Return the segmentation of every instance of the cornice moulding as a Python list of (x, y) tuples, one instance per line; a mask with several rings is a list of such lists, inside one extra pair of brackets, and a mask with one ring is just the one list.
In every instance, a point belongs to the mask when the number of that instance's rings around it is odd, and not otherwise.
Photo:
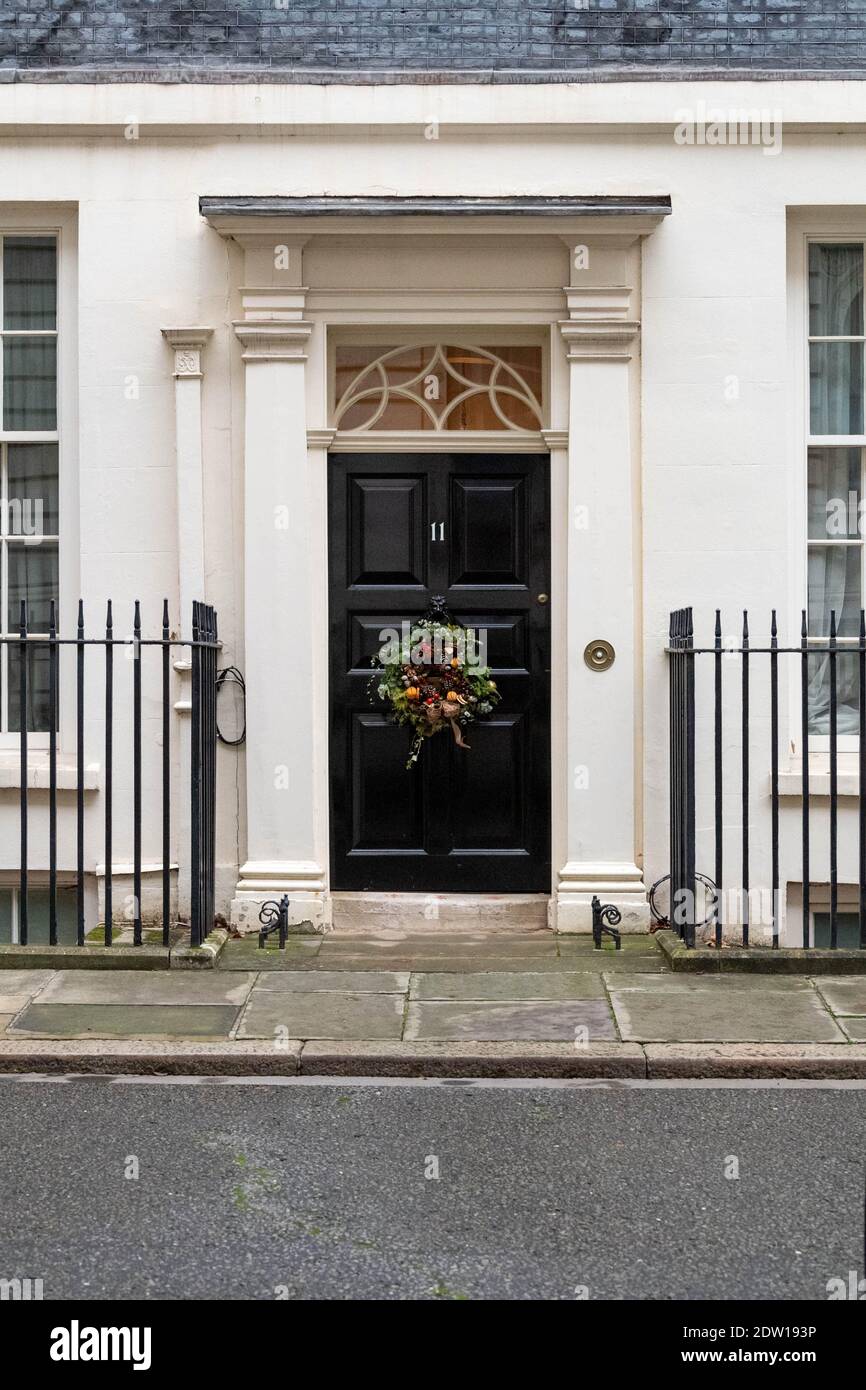
[(597, 320), (582, 322), (571, 320), (560, 322), (559, 327), (567, 348), (568, 361), (612, 358), (629, 359), (632, 355), (632, 347), (639, 334), (641, 324), (635, 320), (627, 321), (615, 320)]
[(302, 361), (306, 359), (305, 350), (313, 328), (312, 324), (304, 321), (285, 321), (247, 320), (233, 322), (234, 331), (244, 349), (242, 356), (244, 361)]

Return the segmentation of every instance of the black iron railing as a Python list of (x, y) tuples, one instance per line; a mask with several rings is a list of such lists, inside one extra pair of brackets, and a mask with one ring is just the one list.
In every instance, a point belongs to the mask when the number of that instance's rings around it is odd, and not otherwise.
[[(57, 632), (55, 606), (51, 601), (48, 633), (30, 633), (26, 603), (21, 601), (18, 635), (0, 635), (0, 643), (7, 648), (5, 671), (10, 671), (10, 656), (16, 656), (20, 767), (19, 819), (20, 849), (17, 885), (18, 944), (28, 944), (31, 873), (29, 862), (31, 805), (28, 784), (33, 734), (48, 732), (48, 943), (58, 944), (58, 735), (61, 713), (60, 690), (61, 662), (67, 679), (72, 667), (62, 657), (74, 655), (75, 688), (76, 942), (83, 947), (94, 923), (87, 924), (85, 908), (85, 665), (90, 652), (101, 649), (104, 676), (102, 800), (105, 874), (103, 912), (105, 946), (113, 943), (115, 920), (113, 889), (115, 737), (115, 654), (119, 647), (132, 661), (131, 700), (131, 736), (132, 770), (132, 943), (142, 945), (142, 815), (161, 816), (161, 923), (163, 944), (170, 944), (173, 921), (171, 906), (171, 659), (174, 651), (188, 649), (192, 675), (190, 785), (191, 944), (200, 945), (214, 921), (215, 871), (216, 667), (219, 646), (216, 611), (200, 601), (193, 604), (191, 638), (171, 636), (168, 602), (163, 605), (161, 637), (142, 637), (140, 604), (135, 601), (131, 637), (116, 637), (111, 600), (107, 605), (104, 636), (86, 636), (83, 602), (79, 602), (76, 637), (63, 637)], [(161, 805), (144, 807), (142, 773), (142, 671), (149, 648), (159, 653), (161, 668), (156, 671), (161, 709)]]
[[(796, 688), (800, 707), (797, 770), (802, 775), (800, 850), (796, 873), (802, 884), (802, 946), (809, 947), (813, 905), (814, 793), (810, 780), (810, 756), (816, 752), (816, 726), (820, 724), (821, 758), (826, 758), (829, 946), (835, 950), (839, 943), (839, 771), (840, 709), (844, 709), (848, 733), (855, 737), (857, 752), (845, 755), (856, 761), (856, 807), (842, 813), (857, 817), (858, 875), (857, 901), (858, 945), (866, 949), (866, 618), (861, 610), (858, 638), (839, 638), (835, 611), (830, 614), (829, 636), (812, 637), (803, 611), (799, 645), (780, 647), (775, 610), (771, 616), (769, 644), (755, 646), (750, 638), (749, 615), (745, 612), (737, 642), (723, 642), (720, 610), (716, 610), (713, 646), (695, 647), (692, 608), (671, 612), (668, 650), (670, 702), (670, 922), (688, 947), (695, 944), (696, 927), (708, 924), (719, 947), (731, 918), (722, 905), (727, 892), (740, 904), (737, 925), (742, 946), (750, 945), (753, 829), (758, 806), (754, 790), (756, 721), (767, 726), (766, 762), (757, 769), (761, 779), (769, 769), (768, 839), (769, 843), (769, 932), (774, 948), (780, 941), (779, 727), (780, 663), (797, 659)], [(712, 869), (696, 862), (696, 730), (704, 712), (696, 708), (695, 662), (711, 657), (713, 670), (712, 726), (713, 738), (712, 810), (714, 862)], [(740, 854), (732, 871), (725, 857), (725, 793), (731, 768), (723, 753), (733, 703), (739, 748)], [(727, 658), (734, 658), (740, 668), (733, 681), (723, 673)], [(848, 695), (843, 707), (839, 694), (841, 668)]]

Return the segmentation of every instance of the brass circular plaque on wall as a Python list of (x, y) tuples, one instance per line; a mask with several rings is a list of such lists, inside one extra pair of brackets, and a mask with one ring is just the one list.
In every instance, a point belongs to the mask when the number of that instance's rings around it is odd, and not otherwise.
[(615, 651), (611, 643), (603, 639), (596, 639), (587, 644), (584, 650), (584, 659), (587, 666), (591, 669), (597, 671), (605, 671), (611, 667), (615, 659)]

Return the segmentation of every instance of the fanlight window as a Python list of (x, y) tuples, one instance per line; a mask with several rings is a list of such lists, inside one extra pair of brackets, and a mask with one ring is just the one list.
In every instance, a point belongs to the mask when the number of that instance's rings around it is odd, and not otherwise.
[(342, 431), (498, 431), (537, 432), (542, 426), (542, 358), (540, 346), (520, 345), (481, 348), (436, 344), (419, 346), (384, 348), (380, 345), (337, 345), (336, 350), (335, 425)]

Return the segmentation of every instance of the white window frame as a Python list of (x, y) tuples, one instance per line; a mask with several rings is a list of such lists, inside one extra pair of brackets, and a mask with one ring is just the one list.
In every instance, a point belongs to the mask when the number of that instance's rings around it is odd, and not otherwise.
[[(28, 207), (9, 205), (0, 208), (0, 236), (54, 236), (57, 244), (57, 430), (25, 432), (4, 430), (0, 415), (0, 444), (23, 442), (58, 442), (58, 630), (61, 636), (74, 635), (80, 582), (77, 446), (77, 218), (74, 207), (48, 204)], [(62, 697), (63, 688), (74, 689), (74, 650), (61, 650), (59, 684), (61, 694), (57, 752), (74, 744), (75, 707)], [(19, 732), (0, 732), (0, 764), (17, 759), (21, 739)], [(34, 767), (47, 760), (49, 733), (28, 732), (28, 751), (32, 751)], [(6, 588), (1, 592), (5, 603)]]
[[(788, 217), (788, 291), (790, 374), (793, 391), (792, 433), (790, 452), (795, 491), (792, 518), (790, 591), (792, 596), (788, 646), (799, 644), (802, 609), (808, 610), (808, 451), (810, 447), (857, 447), (861, 449), (861, 496), (866, 500), (866, 434), (812, 436), (810, 415), (809, 250), (811, 243), (863, 243), (866, 269), (866, 213), (853, 209), (802, 209)], [(787, 658), (789, 669), (789, 738), (795, 758), (802, 761), (800, 661), (794, 656)], [(838, 735), (839, 769), (854, 768), (859, 739), (855, 734)], [(813, 755), (820, 771), (828, 762), (830, 735), (809, 734), (810, 767)], [(861, 554), (861, 606), (866, 606), (866, 536), (860, 539)], [(839, 651), (857, 650), (856, 640), (839, 639)]]

